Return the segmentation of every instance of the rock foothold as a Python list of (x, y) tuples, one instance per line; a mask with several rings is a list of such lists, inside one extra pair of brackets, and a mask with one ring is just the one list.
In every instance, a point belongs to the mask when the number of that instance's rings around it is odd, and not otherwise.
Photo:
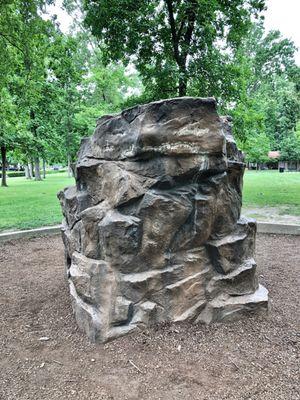
[(161, 101), (131, 108), (117, 115), (100, 117), (93, 136), (82, 141), (75, 169), (76, 186), (65, 189), (58, 194), (64, 216), (62, 233), (65, 250), (66, 269), (75, 317), (80, 328), (85, 331), (91, 341), (104, 342), (157, 323), (188, 320), (194, 323), (232, 320), (247, 312), (267, 310), (269, 292), (258, 283), (254, 254), (256, 221), (241, 218), (242, 184), (244, 169), (243, 156), (236, 146), (232, 135), (230, 118), (218, 116), (214, 99), (184, 97)]

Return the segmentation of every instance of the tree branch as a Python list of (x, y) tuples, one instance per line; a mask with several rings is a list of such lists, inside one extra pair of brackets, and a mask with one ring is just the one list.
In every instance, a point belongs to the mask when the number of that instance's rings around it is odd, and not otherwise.
[(195, 9), (197, 6), (197, 2), (194, 0), (192, 0), (190, 6), (187, 10), (187, 18), (188, 22), (187, 25), (187, 29), (185, 33), (183, 41), (184, 45), (183, 53), (182, 56), (186, 62), (186, 60), (188, 52), (188, 48), (190, 44), (195, 25), (196, 16), (196, 12)]
[(174, 16), (174, 12), (173, 7), (172, 0), (166, 0), (168, 11), (168, 17), (171, 30), (172, 37), (172, 41), (174, 54), (175, 59), (179, 66), (180, 62), (180, 58), (178, 42), (178, 37), (177, 37), (175, 21)]
[(23, 55), (25, 55), (25, 54), (24, 50), (12, 41), (11, 40), (10, 38), (1, 32), (0, 31), (0, 36), (4, 38), (9, 44), (17, 49), (21, 52), (22, 52)]
[(181, 22), (180, 26), (178, 30), (177, 36), (178, 40), (179, 43), (180, 39), (184, 25), (186, 21), (186, 20), (184, 17)]

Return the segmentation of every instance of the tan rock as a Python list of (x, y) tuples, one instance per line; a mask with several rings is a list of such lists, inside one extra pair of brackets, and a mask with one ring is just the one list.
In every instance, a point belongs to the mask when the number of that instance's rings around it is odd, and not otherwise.
[(68, 188), (58, 194), (65, 218), (62, 232), (66, 256), (66, 267), (73, 307), (77, 323), (92, 341), (104, 342), (160, 322), (184, 321), (208, 323), (229, 320), (247, 312), (259, 311), (267, 309), (267, 290), (258, 285), (254, 256), (256, 221), (243, 219), (240, 215), (242, 200), (243, 156), (237, 148), (231, 133), (231, 121), (227, 118), (220, 118), (217, 113), (215, 100), (188, 97), (160, 101), (126, 110), (117, 115), (100, 118), (93, 136), (82, 141), (75, 170), (76, 187)]

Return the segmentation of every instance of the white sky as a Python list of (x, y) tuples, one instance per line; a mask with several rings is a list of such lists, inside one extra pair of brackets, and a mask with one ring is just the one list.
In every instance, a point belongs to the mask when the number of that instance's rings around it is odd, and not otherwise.
[[(266, 30), (279, 30), (282, 34), (283, 37), (288, 38), (294, 41), (295, 45), (300, 49), (300, 0), (267, 0), (266, 4), (268, 8), (264, 15), (265, 15), (265, 26)], [(298, 50), (296, 57), (296, 61), (299, 66), (300, 64), (300, 51)]]
[(52, 15), (56, 14), (57, 15), (57, 19), (60, 25), (60, 29), (61, 29), (63, 33), (68, 33), (70, 25), (72, 24), (73, 19), (67, 12), (62, 9), (62, 0), (55, 0), (55, 5), (53, 5), (47, 6), (46, 11), (47, 9), (47, 14)]
[[(264, 14), (265, 16), (265, 24), (266, 30), (274, 30), (278, 29), (282, 34), (282, 36), (293, 40), (296, 46), (300, 49), (300, 0), (266, 0), (267, 10)], [(72, 22), (72, 18), (66, 12), (61, 9), (62, 0), (56, 0), (56, 5), (47, 8), (49, 14), (57, 14), (61, 30), (66, 33), (68, 30)], [(297, 64), (300, 65), (300, 51), (298, 50), (296, 57)]]

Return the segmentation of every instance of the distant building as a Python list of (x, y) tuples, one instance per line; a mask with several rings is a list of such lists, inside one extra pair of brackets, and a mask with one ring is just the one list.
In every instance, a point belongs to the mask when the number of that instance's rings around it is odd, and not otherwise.
[(268, 157), (271, 159), (279, 159), (280, 157), (280, 151), (269, 151), (268, 153)]
[(266, 164), (269, 169), (278, 169), (282, 168), (287, 171), (300, 171), (300, 161), (289, 161), (279, 160), (280, 156), (280, 151), (269, 151), (268, 153), (268, 157), (271, 161), (266, 163)]
[(279, 169), (280, 166), (279, 165), (280, 151), (269, 151), (268, 153), (268, 157), (270, 161), (266, 162), (265, 164), (268, 169)]

